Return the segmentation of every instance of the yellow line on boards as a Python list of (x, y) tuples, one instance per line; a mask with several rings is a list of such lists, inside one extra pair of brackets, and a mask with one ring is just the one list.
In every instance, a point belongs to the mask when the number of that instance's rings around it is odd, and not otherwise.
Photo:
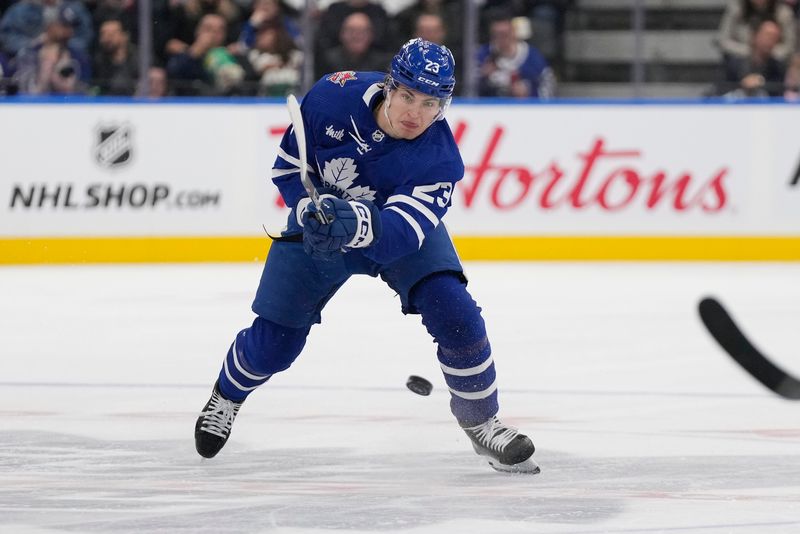
[(30, 238), (0, 239), (0, 264), (48, 264), (194, 262), (264, 261), (271, 241), (268, 237), (227, 237), (134, 237), (48, 238)]
[[(546, 260), (563, 261), (580, 260), (615, 261), (800, 261), (800, 236), (778, 237), (772, 236), (555, 236), (462, 236), (453, 239), (462, 260)], [(231, 262), (264, 261), (271, 241), (268, 237), (223, 237), (164, 237), (0, 238), (0, 264), (150, 263), (155, 262)]]
[(520, 237), (468, 237), (454, 240), (462, 260), (565, 260), (698, 261), (800, 261), (800, 236), (778, 237), (770, 236), (592, 236)]

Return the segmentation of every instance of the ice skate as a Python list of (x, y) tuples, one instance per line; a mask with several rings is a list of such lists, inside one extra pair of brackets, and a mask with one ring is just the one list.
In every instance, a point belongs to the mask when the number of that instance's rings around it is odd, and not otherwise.
[(214, 386), (211, 398), (206, 404), (195, 425), (195, 441), (197, 452), (205, 458), (212, 458), (222, 449), (230, 435), (234, 420), (242, 403), (229, 400), (222, 396), (217, 382)]
[(487, 458), (490, 465), (497, 471), (515, 473), (536, 474), (540, 472), (540, 468), (531, 457), (536, 449), (530, 438), (518, 432), (516, 428), (504, 424), (495, 416), (494, 416), (484, 423), (474, 426), (462, 428), (470, 439), (476, 453)]

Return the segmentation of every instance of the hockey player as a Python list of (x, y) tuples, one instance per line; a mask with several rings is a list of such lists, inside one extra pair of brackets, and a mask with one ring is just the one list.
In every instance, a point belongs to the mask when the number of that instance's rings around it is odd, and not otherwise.
[[(210, 398), (195, 425), (195, 438), (198, 454), (210, 458), (217, 454), (229, 438), (235, 417), (247, 396), (274, 374), (288, 369), (304, 347), (311, 326), (320, 322), (320, 312), (337, 290), (355, 273), (379, 277), (400, 295), (403, 313), (417, 313), (438, 346), (437, 355), (451, 394), (451, 409), (478, 454), (485, 456), (495, 470), (536, 474), (540, 470), (531, 457), (535, 449), (531, 439), (497, 419), (498, 404), (495, 368), (480, 309), (467, 291), (462, 266), (441, 220), (450, 206), (454, 185), (463, 177), (464, 165), (450, 129), (443, 117), (451, 101), (455, 83), (453, 55), (447, 48), (417, 38), (406, 43), (392, 60), (390, 73), (342, 71), (325, 76), (304, 97), (301, 109), (306, 133), (307, 162), (300, 162), (294, 132), (285, 132), (271, 176), (290, 210), (286, 230), (272, 243), (252, 308), (258, 318), (236, 336), (228, 352)], [(320, 222), (319, 210), (310, 200), (299, 178), (300, 165), (305, 165), (321, 197), (321, 211), (329, 222)]]

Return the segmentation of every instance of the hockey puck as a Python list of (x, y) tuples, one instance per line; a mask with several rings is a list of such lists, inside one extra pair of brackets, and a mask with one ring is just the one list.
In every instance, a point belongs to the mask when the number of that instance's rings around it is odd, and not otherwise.
[(433, 385), (426, 379), (416, 375), (412, 375), (408, 377), (406, 384), (407, 388), (418, 395), (426, 396), (430, 395)]

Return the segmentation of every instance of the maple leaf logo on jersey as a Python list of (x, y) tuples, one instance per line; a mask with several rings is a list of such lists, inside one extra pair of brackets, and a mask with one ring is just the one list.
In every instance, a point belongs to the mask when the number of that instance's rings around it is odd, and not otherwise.
[(353, 187), (354, 180), (359, 176), (355, 162), (352, 158), (337, 158), (325, 163), (323, 171), (322, 181), (328, 186), (333, 188), (341, 193), (348, 200), (374, 200), (376, 193), (366, 186), (357, 186)]
[(331, 74), (327, 79), (327, 80), (333, 83), (338, 83), (343, 88), (345, 84), (348, 81), (357, 79), (355, 71), (342, 71)]

